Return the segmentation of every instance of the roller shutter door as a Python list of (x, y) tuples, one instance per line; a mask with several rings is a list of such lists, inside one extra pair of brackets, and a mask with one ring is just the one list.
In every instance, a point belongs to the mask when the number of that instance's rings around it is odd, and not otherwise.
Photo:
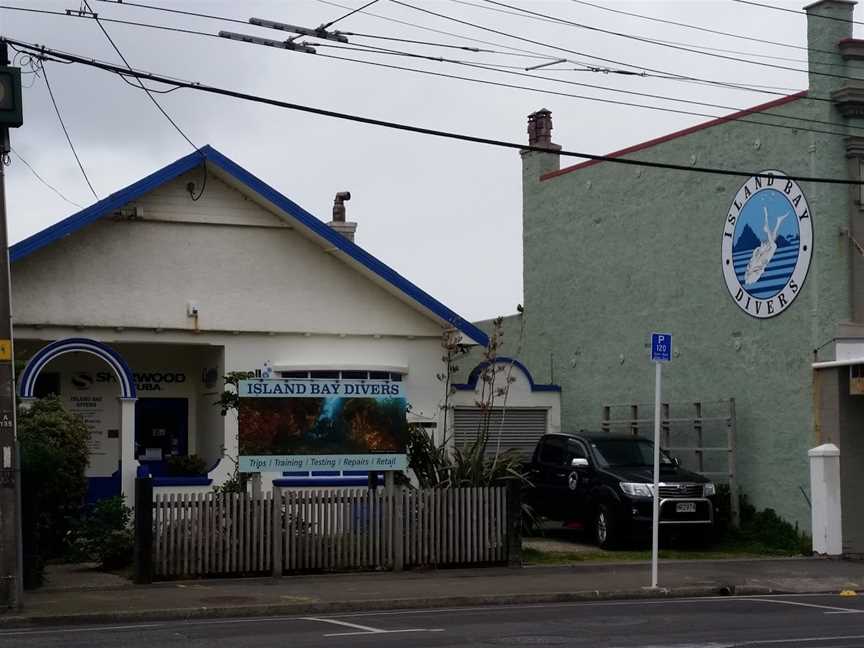
[[(534, 449), (538, 440), (547, 430), (547, 410), (534, 408), (494, 408), (490, 414), (489, 435), (486, 453), (494, 453), (497, 446), (499, 431), (501, 440), (500, 446), (502, 450), (514, 448), (520, 450), (525, 456), (530, 456)], [(472, 408), (454, 408), (454, 438), (457, 446), (463, 446), (476, 440), (483, 414), (477, 407)]]

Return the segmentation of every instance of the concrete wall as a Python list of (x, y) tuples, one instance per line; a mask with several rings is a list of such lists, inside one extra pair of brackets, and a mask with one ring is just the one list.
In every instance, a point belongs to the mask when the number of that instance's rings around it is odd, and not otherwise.
[[(598, 428), (603, 404), (653, 401), (653, 368), (649, 360), (650, 331), (666, 331), (674, 335), (675, 356), (664, 372), (664, 401), (685, 401), (736, 398), (739, 438), (738, 470), (743, 490), (758, 507), (772, 506), (783, 516), (809, 526), (809, 511), (798, 487), (808, 488), (807, 451), (813, 444), (811, 361), (813, 349), (835, 336), (838, 323), (851, 318), (848, 241), (837, 233), (848, 224), (850, 195), (846, 186), (802, 183), (813, 214), (814, 248), (808, 279), (796, 301), (781, 315), (764, 321), (751, 318), (735, 305), (724, 284), (721, 262), (721, 236), (731, 200), (745, 179), (599, 163), (544, 180), (539, 177), (559, 164), (553, 154), (524, 153), (523, 216), (526, 362), (532, 368), (548, 367), (552, 353), (556, 380), (563, 387), (562, 428)], [(768, 110), (784, 119), (754, 115), (749, 118), (798, 127), (786, 130), (735, 120), (660, 143), (626, 156), (642, 160), (755, 171), (775, 168), (787, 174), (846, 178), (845, 138), (810, 132), (806, 128), (830, 128), (787, 119), (796, 116), (835, 122), (842, 132), (845, 123), (829, 102), (803, 98)], [(823, 21), (824, 25), (811, 36), (811, 46), (832, 50), (849, 29), (847, 23)], [(818, 77), (819, 96), (826, 96), (824, 77)], [(841, 66), (844, 60), (835, 54), (830, 62)]]

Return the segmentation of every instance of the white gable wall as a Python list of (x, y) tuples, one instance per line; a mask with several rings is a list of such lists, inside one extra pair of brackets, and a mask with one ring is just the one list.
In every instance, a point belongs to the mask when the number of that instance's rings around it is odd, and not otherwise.
[(193, 203), (184, 189), (189, 177), (201, 180), (198, 171), (157, 190), (137, 203), (145, 209), (142, 220), (104, 219), (34, 253), (13, 265), (13, 309), (16, 323), (85, 326), (114, 326), (194, 330), (195, 320), (187, 316), (187, 302), (196, 301), (200, 307), (198, 326), (201, 330), (388, 335), (439, 336), (440, 326), (281, 221), (210, 174), (202, 200)]
[[(201, 200), (193, 202), (186, 191), (187, 181), (202, 182), (199, 169), (146, 195), (129, 207), (138, 207), (141, 219), (105, 218), (12, 264), (14, 330), (21, 350), (31, 354), (50, 340), (78, 337), (97, 339), (120, 351), (136, 372), (181, 369), (196, 389), (179, 395), (189, 399), (189, 450), (211, 460), (225, 450), (236, 457), (236, 418), (218, 416), (213, 389), (201, 387), (201, 371), (218, 365), (219, 374), (260, 369), (267, 361), (276, 367), (391, 370), (403, 373), (406, 396), (412, 407), (408, 420), (437, 421), (443, 392), (436, 375), (441, 373), (440, 323), (332, 254), (287, 222), (210, 174)], [(64, 390), (72, 392), (67, 374), (80, 368), (58, 361), (52, 369), (63, 372)], [(114, 446), (101, 460), (99, 475), (116, 465)], [(226, 478), (234, 465), (225, 459), (212, 476), (218, 482)], [(116, 394), (108, 390), (103, 397), (106, 420)], [(187, 316), (187, 302), (198, 303), (198, 319)], [(84, 367), (89, 371), (98, 371), (98, 360)], [(142, 391), (139, 398), (156, 396)], [(179, 362), (188, 356), (199, 361)]]

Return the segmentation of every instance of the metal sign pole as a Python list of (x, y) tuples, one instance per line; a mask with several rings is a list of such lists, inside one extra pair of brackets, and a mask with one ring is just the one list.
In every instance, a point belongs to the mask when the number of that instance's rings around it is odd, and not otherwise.
[(659, 524), (659, 478), (660, 456), (660, 439), (662, 362), (655, 360), (655, 394), (654, 417), (654, 444), (653, 467), (653, 485), (652, 550), (651, 588), (657, 589), (658, 585)]
[(662, 384), (662, 363), (670, 361), (672, 354), (672, 335), (667, 333), (651, 333), (651, 359), (655, 364), (655, 388), (653, 466), (653, 480), (652, 497), (653, 503), (652, 526), (652, 553), (651, 588), (655, 590), (658, 586), (659, 523), (660, 508), (659, 487), (660, 459), (661, 400)]

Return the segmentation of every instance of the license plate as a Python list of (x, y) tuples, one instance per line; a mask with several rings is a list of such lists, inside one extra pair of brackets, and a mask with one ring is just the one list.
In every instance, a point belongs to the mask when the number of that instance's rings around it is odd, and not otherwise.
[(680, 503), (676, 503), (676, 507), (675, 509), (677, 513), (696, 513), (696, 502), (682, 502)]

